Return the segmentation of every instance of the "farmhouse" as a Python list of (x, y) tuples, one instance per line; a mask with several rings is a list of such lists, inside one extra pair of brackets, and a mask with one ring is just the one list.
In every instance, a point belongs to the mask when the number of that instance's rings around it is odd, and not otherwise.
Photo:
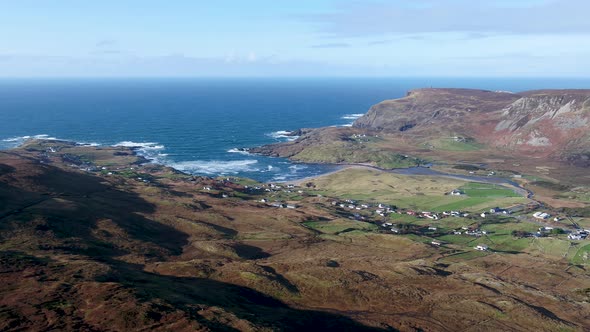
[(497, 207), (490, 209), (490, 213), (494, 213), (492, 214), (499, 213), (506, 213), (507, 211), (507, 210)]
[(473, 248), (480, 251), (487, 251), (489, 249), (487, 245), (481, 244)]
[(533, 215), (534, 218), (538, 219), (542, 219), (544, 220), (549, 218), (551, 216), (547, 213), (543, 212), (535, 212)]
[(578, 241), (586, 239), (589, 236), (589, 232), (588, 232), (584, 230), (582, 231), (577, 231), (568, 235), (568, 239), (572, 240), (576, 240)]

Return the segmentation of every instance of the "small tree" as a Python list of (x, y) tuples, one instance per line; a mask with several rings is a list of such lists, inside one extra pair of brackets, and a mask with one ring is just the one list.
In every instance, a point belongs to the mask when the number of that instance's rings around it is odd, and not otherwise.
[(563, 234), (566, 232), (563, 229), (559, 228), (556, 228), (552, 229), (550, 233), (556, 235)]

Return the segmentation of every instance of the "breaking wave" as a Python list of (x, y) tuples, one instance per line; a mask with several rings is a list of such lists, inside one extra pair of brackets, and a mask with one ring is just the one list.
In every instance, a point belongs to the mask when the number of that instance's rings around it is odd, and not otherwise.
[(363, 116), (365, 114), (360, 114), (360, 113), (358, 114), (347, 114), (341, 117), (341, 119), (350, 120), (355, 120)]
[(113, 145), (116, 147), (127, 147), (132, 149), (139, 155), (153, 162), (161, 163), (166, 164), (164, 158), (168, 155), (161, 152), (165, 150), (165, 146), (158, 143), (152, 142), (139, 142), (127, 141), (123, 141)]
[(237, 148), (233, 148), (226, 151), (229, 153), (235, 153), (245, 155), (252, 155), (247, 151), (249, 150)]
[(74, 142), (79, 145), (88, 146), (99, 146), (102, 144), (90, 142), (76, 142), (72, 140), (53, 137), (49, 135), (45, 134), (39, 134), (37, 135), (31, 135), (21, 136), (6, 138), (1, 140), (0, 149), (7, 149), (16, 148), (22, 145), (31, 140), (35, 140), (37, 139), (42, 140), (46, 140), (67, 141)]
[(348, 120), (354, 120), (351, 122), (346, 124), (334, 126), (337, 127), (352, 127), (354, 122), (354, 121), (363, 116), (364, 116), (364, 114), (358, 113), (356, 114), (347, 114), (341, 117), (341, 119)]
[(247, 160), (225, 161), (220, 161), (213, 160), (209, 161), (190, 161), (170, 163), (167, 165), (181, 171), (189, 173), (213, 175), (237, 174), (241, 172), (254, 172), (260, 170), (254, 165), (258, 164), (258, 160)]
[(280, 130), (282, 131), (277, 131), (267, 134), (266, 135), (276, 140), (281, 140), (292, 141), (296, 140), (299, 136), (294, 136), (292, 132), (288, 131)]

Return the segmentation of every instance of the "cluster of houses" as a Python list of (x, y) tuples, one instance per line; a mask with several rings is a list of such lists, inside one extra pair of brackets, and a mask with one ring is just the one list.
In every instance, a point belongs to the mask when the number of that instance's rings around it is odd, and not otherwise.
[(590, 230), (576, 230), (576, 231), (571, 233), (568, 235), (568, 239), (577, 241), (584, 240), (588, 238), (590, 234)]
[[(355, 220), (365, 220), (366, 218), (359, 215), (359, 212), (364, 211), (370, 212), (377, 216), (386, 217), (391, 214), (403, 214), (413, 216), (417, 218), (426, 218), (435, 221), (450, 217), (468, 217), (469, 213), (458, 211), (431, 212), (427, 211), (419, 211), (404, 209), (398, 209), (381, 203), (375, 205), (360, 203), (350, 199), (347, 199), (343, 201), (331, 201), (332, 206), (356, 212), (353, 215)], [(390, 223), (385, 223), (381, 226), (386, 227), (392, 226)], [(398, 233), (394, 230), (391, 230), (395, 233)]]
[(355, 201), (350, 199), (347, 199), (341, 202), (335, 201), (331, 202), (332, 206), (336, 206), (345, 209), (354, 210), (358, 211), (367, 210), (374, 208), (373, 212), (379, 216), (384, 217), (391, 213), (397, 212), (396, 210), (387, 205), (383, 204), (379, 204), (374, 206), (367, 204), (360, 204)]
[(373, 137), (378, 138), (378, 135), (372, 136), (368, 136), (365, 134), (354, 134), (351, 136), (349, 136), (353, 139), (360, 140), (358, 141), (365, 142), (369, 142), (369, 138), (367, 137)]
[[(489, 214), (501, 214), (505, 215), (512, 214), (512, 210), (496, 207), (489, 210)], [(486, 218), (488, 215), (488, 213), (484, 212), (483, 212), (479, 215), (483, 218)]]
[(332, 201), (331, 205), (345, 209), (358, 211), (369, 210), (379, 217), (385, 217), (393, 213), (400, 214), (404, 214), (417, 217), (418, 218), (426, 218), (434, 220), (438, 220), (450, 217), (466, 217), (470, 215), (464, 212), (456, 211), (446, 211), (439, 213), (424, 211), (419, 211), (399, 209), (381, 203), (376, 205), (364, 204), (365, 203), (360, 204), (353, 200), (348, 199), (341, 202), (337, 201)]
[[(290, 184), (286, 185), (282, 185), (270, 183), (266, 185), (258, 186), (251, 187), (247, 185), (244, 186), (244, 190), (245, 189), (252, 192), (260, 191), (269, 192), (284, 192), (291, 193), (295, 187), (294, 185)], [(298, 193), (303, 193), (303, 191), (299, 190)]]
[[(484, 244), (480, 244), (476, 246), (475, 245), (474, 249), (480, 251), (488, 251), (489, 249), (490, 248), (486, 245)], [(434, 246), (438, 247), (442, 245), (443, 243), (439, 241), (431, 241), (431, 244)]]
[(469, 236), (480, 237), (488, 234), (488, 232), (484, 230), (477, 229), (473, 229), (465, 226), (458, 230), (454, 230), (453, 233), (455, 235), (465, 235)]

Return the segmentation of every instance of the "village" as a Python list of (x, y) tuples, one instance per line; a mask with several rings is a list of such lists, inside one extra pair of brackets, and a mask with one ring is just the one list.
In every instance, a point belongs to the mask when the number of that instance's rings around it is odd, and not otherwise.
[[(526, 223), (537, 228), (524, 232), (520, 226), (508, 230), (510, 235), (515, 238), (561, 238), (573, 241), (583, 241), (589, 239), (590, 229), (585, 229), (574, 223), (563, 223), (571, 219), (566, 216), (552, 216), (550, 212), (536, 210), (542, 207), (538, 204), (517, 205), (504, 208), (496, 207), (483, 211), (450, 210), (433, 212), (402, 208), (386, 203), (367, 202), (351, 199), (338, 199), (315, 193), (311, 185), (303, 187), (294, 184), (282, 183), (267, 183), (269, 184), (244, 185), (242, 190), (257, 197), (256, 201), (268, 208), (296, 210), (305, 206), (306, 198), (321, 198), (324, 206), (336, 217), (343, 218), (360, 223), (367, 223), (377, 226), (377, 232), (394, 235), (415, 235), (430, 239), (429, 244), (435, 247), (440, 247), (446, 244), (445, 238), (454, 237), (472, 238), (475, 242), (482, 238), (488, 238), (496, 233), (487, 226), (497, 223), (506, 223), (507, 227), (512, 223), (519, 224)], [(495, 251), (494, 247), (483, 243), (476, 243), (471, 249), (478, 251)], [(239, 178), (225, 178), (217, 182), (224, 185), (241, 183)], [(451, 196), (466, 196), (462, 190), (456, 189), (445, 194)], [(221, 198), (229, 198), (228, 193), (221, 193)], [(202, 189), (208, 192), (213, 188), (206, 186)]]
[[(215, 179), (174, 172), (174, 177), (201, 185), (200, 191), (216, 198), (250, 200), (266, 208), (276, 209), (297, 210), (308, 208), (312, 199), (315, 205), (323, 207), (338, 220), (345, 219), (357, 223), (358, 227), (365, 225), (374, 225), (369, 231), (396, 236), (416, 236), (424, 242), (436, 248), (458, 244), (476, 251), (487, 252), (503, 251), (508, 243), (499, 244), (497, 238), (528, 239), (558, 239), (571, 242), (570, 246), (576, 243), (590, 239), (590, 229), (577, 223), (574, 219), (544, 206), (534, 201), (528, 203), (474, 210), (466, 209), (425, 210), (396, 206), (393, 201), (379, 202), (372, 198), (365, 200), (335, 197), (329, 192), (318, 191), (313, 183), (260, 183), (242, 178), (224, 177)], [(160, 186), (157, 176), (158, 172), (154, 165), (96, 165), (90, 161), (71, 154), (63, 154), (60, 158), (72, 167), (85, 172), (96, 173), (106, 177), (123, 178), (148, 186)], [(464, 199), (469, 196), (464, 188), (456, 188), (444, 193), (444, 196)], [(46, 159), (57, 153), (55, 149), (45, 151)], [(473, 183), (471, 187), (478, 187), (478, 183)]]

